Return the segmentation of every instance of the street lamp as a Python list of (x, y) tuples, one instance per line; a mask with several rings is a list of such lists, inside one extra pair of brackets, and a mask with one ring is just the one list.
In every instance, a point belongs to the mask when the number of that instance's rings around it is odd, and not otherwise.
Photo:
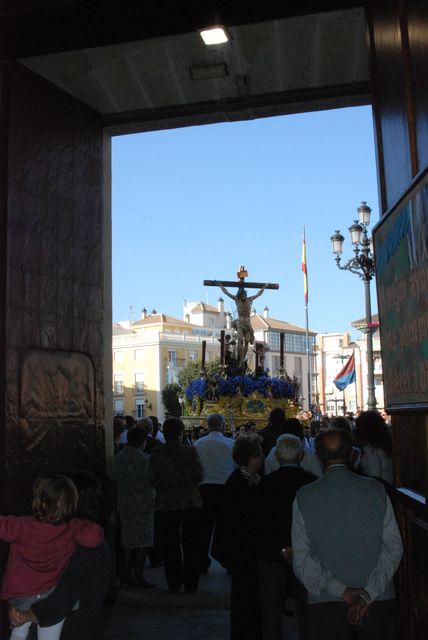
[(367, 379), (368, 399), (367, 403), (369, 410), (376, 410), (377, 401), (375, 395), (373, 349), (373, 331), (374, 327), (372, 321), (370, 287), (370, 283), (375, 273), (375, 269), (372, 240), (367, 237), (367, 228), (370, 222), (371, 208), (363, 201), (358, 209), (358, 220), (355, 220), (349, 229), (351, 236), (351, 241), (354, 246), (354, 256), (343, 265), (340, 264), (344, 238), (337, 229), (331, 239), (337, 267), (342, 270), (346, 270), (359, 276), (364, 281), (365, 297), (366, 325), (361, 331), (367, 335), (367, 350), (368, 370)]

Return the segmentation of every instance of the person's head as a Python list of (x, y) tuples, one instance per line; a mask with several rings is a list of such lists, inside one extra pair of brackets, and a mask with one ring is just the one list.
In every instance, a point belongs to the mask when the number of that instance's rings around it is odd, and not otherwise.
[(311, 428), (309, 424), (308, 423), (304, 423), (302, 426), (303, 435), (306, 437), (311, 437)]
[(298, 464), (302, 457), (302, 443), (299, 437), (288, 433), (280, 435), (276, 443), (275, 455), (280, 465), (287, 464)]
[(260, 467), (262, 459), (262, 449), (261, 445), (262, 439), (258, 434), (253, 433), (251, 434), (243, 434), (238, 436), (235, 441), (233, 446), (232, 455), (234, 462), (240, 467), (250, 467), (252, 471), (257, 471)]
[(144, 428), (148, 436), (152, 435), (153, 433), (153, 423), (150, 417), (145, 417), (143, 418), (137, 422), (137, 427), (139, 427)]
[(103, 494), (101, 484), (97, 477), (90, 471), (85, 469), (67, 470), (67, 477), (71, 479), (75, 486), (78, 492), (78, 503), (76, 513), (76, 517), (89, 520), (103, 524), (105, 519)]
[(297, 418), (289, 418), (285, 420), (282, 430), (282, 433), (287, 433), (295, 435), (301, 439), (303, 438), (303, 430), (302, 425)]
[(191, 437), (193, 441), (195, 441), (199, 439), (201, 434), (202, 429), (203, 431), (203, 426), (196, 426), (192, 428)]
[(124, 430), (125, 430), (124, 421), (123, 419), (117, 416), (114, 419), (113, 424), (113, 428), (114, 440), (117, 441), (120, 437)]
[(147, 438), (147, 434), (146, 429), (140, 426), (129, 428), (128, 433), (127, 445), (132, 448), (139, 449), (143, 448)]
[(325, 469), (332, 464), (348, 464), (350, 459), (353, 448), (353, 439), (351, 433), (344, 429), (328, 429), (317, 436), (315, 440), (315, 450), (322, 466)]
[(213, 413), (208, 415), (207, 420), (208, 431), (215, 431), (224, 432), (224, 427), (225, 421), (223, 415), (219, 413)]
[(257, 431), (257, 424), (253, 421), (248, 421), (243, 425), (243, 429), (245, 433), (252, 433)]
[(76, 512), (78, 504), (78, 493), (76, 487), (69, 477), (58, 474), (39, 478), (35, 482), (33, 488), (33, 498), (32, 507), (34, 515), (38, 520), (56, 525), (69, 522)]
[(280, 407), (276, 407), (270, 412), (269, 417), (269, 424), (274, 427), (276, 428), (280, 428), (284, 425), (285, 419), (285, 410)]
[(157, 416), (149, 416), (150, 420), (151, 419), (153, 426), (153, 437), (155, 437), (158, 432), (160, 427), (159, 422)]
[(363, 446), (369, 444), (376, 448), (382, 449), (386, 455), (391, 456), (392, 450), (391, 435), (388, 427), (381, 415), (376, 411), (371, 410), (360, 413), (356, 420), (356, 424), (355, 435), (357, 442)]
[(135, 426), (136, 422), (132, 415), (126, 415), (125, 418), (126, 428), (129, 429)]
[(318, 420), (313, 420), (310, 422), (310, 426), (311, 436), (314, 437), (318, 434), (320, 424)]
[(329, 415), (323, 415), (321, 418), (319, 426), (319, 432), (325, 431), (328, 428), (330, 420), (328, 416)]
[(349, 432), (350, 433), (352, 433), (352, 426), (348, 418), (347, 418), (343, 416), (335, 416), (330, 422), (328, 428), (329, 430), (334, 429), (343, 429)]
[(181, 440), (182, 436), (184, 432), (184, 425), (182, 421), (178, 418), (174, 417), (167, 417), (163, 425), (163, 434), (166, 441)]

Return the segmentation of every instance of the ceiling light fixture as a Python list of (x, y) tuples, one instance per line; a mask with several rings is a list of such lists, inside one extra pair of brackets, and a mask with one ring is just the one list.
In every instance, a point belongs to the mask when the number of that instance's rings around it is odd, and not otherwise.
[(204, 42), (207, 46), (225, 43), (228, 42), (229, 38), (224, 27), (220, 26), (215, 26), (208, 29), (201, 30), (200, 34)]

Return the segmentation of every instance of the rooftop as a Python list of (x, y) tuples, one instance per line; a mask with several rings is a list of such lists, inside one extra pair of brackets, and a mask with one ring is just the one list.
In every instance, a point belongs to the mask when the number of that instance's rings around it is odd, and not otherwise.
[[(255, 331), (269, 330), (270, 329), (278, 331), (298, 333), (305, 333), (306, 329), (290, 323), (272, 318), (268, 317), (265, 317), (260, 314), (255, 314), (251, 316), (251, 325)], [(317, 332), (309, 330), (310, 335), (316, 335)]]

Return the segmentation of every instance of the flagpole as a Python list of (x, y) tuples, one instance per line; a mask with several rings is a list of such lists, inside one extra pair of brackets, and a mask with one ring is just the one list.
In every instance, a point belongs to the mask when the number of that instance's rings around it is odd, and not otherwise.
[(312, 372), (309, 344), (309, 330), (308, 309), (308, 305), (307, 301), (305, 305), (306, 321), (306, 346), (307, 356), (308, 378), (308, 408), (311, 412), (312, 401), (311, 395), (311, 378)]
[[(357, 374), (355, 377), (355, 393), (356, 409), (356, 413), (358, 409), (358, 397), (357, 378)], [(354, 361), (355, 363), (355, 351), (353, 348)], [(356, 363), (355, 365), (355, 371), (356, 369)]]
[(307, 273), (306, 250), (305, 226), (303, 226), (303, 234), (302, 257), (302, 269), (304, 276), (304, 286), (305, 306), (306, 328), (306, 345), (307, 359), (308, 393), (308, 408), (311, 412), (312, 408), (312, 400), (311, 385), (312, 371), (310, 354), (309, 335), (309, 325), (308, 302), (308, 284)]

